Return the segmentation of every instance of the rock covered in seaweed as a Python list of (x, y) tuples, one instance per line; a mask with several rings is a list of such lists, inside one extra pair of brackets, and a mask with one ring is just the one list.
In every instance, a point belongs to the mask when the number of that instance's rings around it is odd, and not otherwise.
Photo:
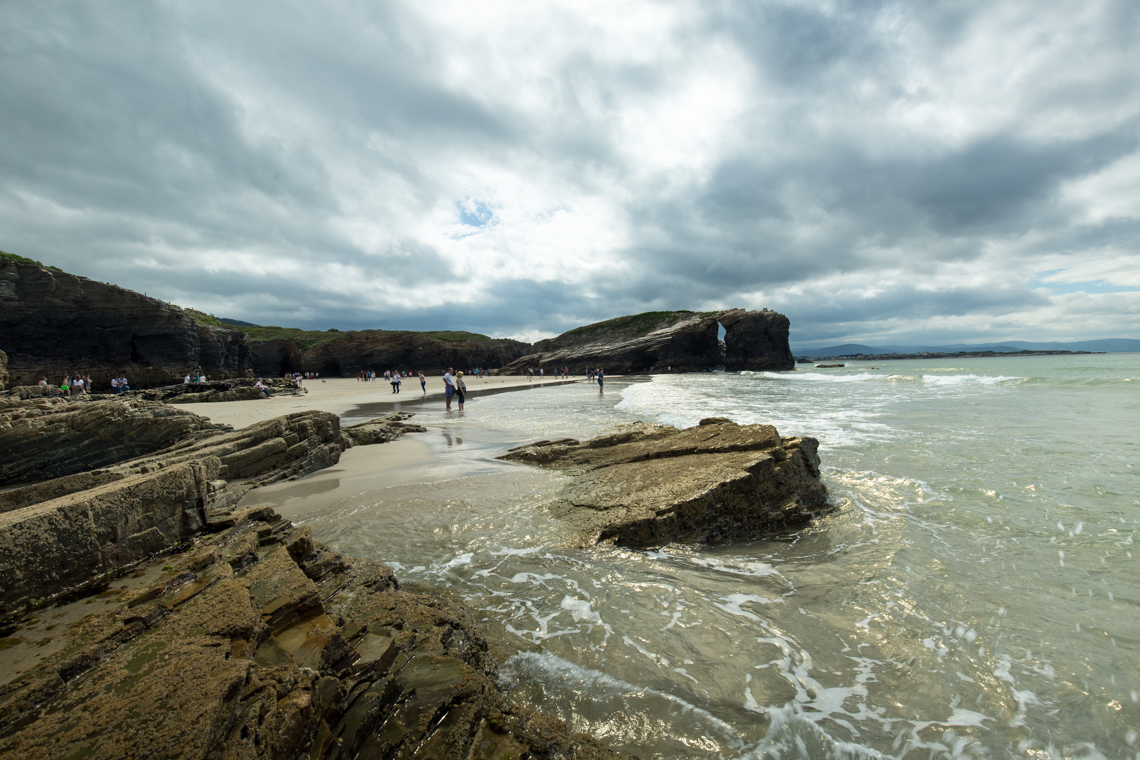
[(574, 440), (542, 441), (512, 450), (503, 459), (565, 469), (572, 477), (553, 508), (577, 533), (577, 540), (584, 545), (610, 541), (627, 546), (643, 546), (675, 542), (715, 543), (756, 537), (762, 533), (801, 524), (827, 507), (827, 492), (819, 477), (818, 440), (806, 437), (781, 437), (771, 425), (739, 425), (724, 418), (710, 418), (689, 429), (639, 423), (583, 443)]

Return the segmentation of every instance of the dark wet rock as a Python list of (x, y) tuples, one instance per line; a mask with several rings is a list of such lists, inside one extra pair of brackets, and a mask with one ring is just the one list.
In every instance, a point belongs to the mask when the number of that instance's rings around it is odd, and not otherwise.
[(669, 426), (637, 424), (583, 443), (570, 440), (540, 442), (513, 450), (502, 459), (564, 469), (573, 476), (554, 509), (576, 532), (576, 542), (586, 545), (609, 541), (624, 545), (642, 546), (676, 542), (714, 543), (749, 538), (803, 523), (827, 507), (827, 492), (819, 477), (818, 443), (815, 438), (781, 437), (771, 425), (740, 425), (723, 418), (710, 418), (691, 428), (680, 430)]
[[(792, 370), (794, 362), (788, 343), (790, 324), (786, 316), (769, 310), (751, 311), (733, 309), (719, 312), (655, 312), (618, 318), (574, 329), (557, 337), (537, 342), (530, 353), (507, 365), (498, 374), (523, 374), (529, 368), (568, 368), (579, 375), (589, 368), (603, 367), (610, 374), (642, 373), (650, 370), (663, 372), (670, 368), (675, 372), (702, 371), (722, 366), (731, 371)], [(726, 330), (724, 343), (717, 340), (720, 326)]]
[(5, 391), (8, 382), (7, 359), (7, 355), (4, 351), (0, 350), (0, 391)]
[[(496, 677), (496, 665), (468, 609), (445, 596), (400, 590), (386, 565), (340, 559), (329, 573), (314, 573), (313, 564), (332, 551), (317, 542), (306, 543), (290, 524), (265, 508), (247, 511), (223, 532), (201, 536), (169, 565), (153, 585), (119, 593), (118, 611), (91, 614), (66, 632), (67, 644), (0, 690), (0, 754), (30, 760), (71, 756), (97, 760), (127, 757), (200, 758), (440, 758), (444, 760), (500, 760), (505, 757), (603, 759), (621, 756), (587, 736), (572, 734), (561, 721), (514, 705)], [(259, 536), (260, 548), (251, 564), (244, 563), (249, 538)]]
[(85, 472), (165, 449), (175, 444), (214, 435), (227, 429), (197, 415), (162, 404), (132, 399), (81, 396), (72, 398), (54, 397), (26, 400), (16, 398), (0, 399), (0, 486), (47, 480)]
[(407, 432), (425, 432), (426, 428), (416, 424), (405, 422), (414, 415), (404, 412), (398, 412), (378, 419), (342, 428), (342, 432), (349, 445), (367, 445), (386, 442), (394, 440)]
[(134, 388), (180, 381), (185, 373), (197, 369), (215, 378), (246, 376), (250, 370), (249, 353), (242, 331), (200, 323), (180, 307), (115, 286), (10, 258), (0, 256), (0, 343), (8, 355), (10, 385), (35, 385), (44, 375), (53, 383), (74, 372), (91, 375), (96, 388), (110, 390), (110, 379), (124, 373)]

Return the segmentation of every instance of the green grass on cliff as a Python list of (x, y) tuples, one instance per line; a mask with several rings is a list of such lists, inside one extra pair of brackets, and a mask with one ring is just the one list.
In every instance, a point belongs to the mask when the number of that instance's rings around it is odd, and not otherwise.
[(57, 271), (63, 271), (54, 265), (46, 265), (36, 260), (2, 251), (0, 251), (0, 258), (5, 258), (14, 260), (21, 263), (34, 265)]
[(184, 309), (197, 323), (244, 332), (249, 336), (249, 342), (254, 343), (274, 341), (293, 341), (303, 351), (343, 338), (351, 339), (358, 336), (379, 338), (386, 335), (411, 334), (421, 334), (433, 339), (446, 342), (457, 342), (494, 343), (498, 340), (485, 335), (461, 331), (431, 331), (416, 333), (412, 331), (384, 330), (342, 331), (334, 329), (326, 331), (305, 330), (297, 328), (270, 326), (249, 326), (237, 327), (225, 323), (213, 316), (191, 309)]

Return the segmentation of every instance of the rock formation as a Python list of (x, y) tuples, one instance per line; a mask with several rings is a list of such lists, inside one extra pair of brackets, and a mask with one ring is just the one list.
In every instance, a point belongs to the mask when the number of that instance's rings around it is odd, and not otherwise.
[[(588, 368), (602, 367), (611, 374), (642, 373), (652, 368), (660, 373), (671, 366), (673, 372), (705, 371), (721, 366), (730, 371), (791, 370), (795, 366), (788, 342), (790, 323), (786, 316), (768, 310), (752, 311), (735, 309), (719, 312), (653, 312), (610, 320), (572, 330), (557, 337), (535, 343), (532, 352), (505, 366), (500, 374), (520, 374), (531, 368), (568, 366), (572, 372), (581, 374)], [(723, 345), (716, 337), (722, 325), (726, 331)]]
[[(606, 760), (620, 756), (587, 736), (571, 734), (561, 722), (513, 704), (500, 684), (489, 648), (465, 606), (440, 594), (402, 591), (389, 567), (373, 560), (344, 558), (263, 506), (235, 511), (234, 504), (244, 490), (334, 464), (346, 447), (382, 443), (419, 428), (403, 412), (342, 429), (335, 414), (304, 411), (228, 432), (180, 410), (147, 400), (35, 397), (4, 399), (2, 412), (11, 455), (40, 437), (46, 444), (18, 458), (14, 473), (72, 473), (0, 493), (0, 643), (18, 676), (0, 687), (0, 755), (35, 760), (80, 756), (97, 760), (128, 757), (322, 759), (366, 757), (496, 760), (503, 758)], [(87, 448), (98, 450), (98, 469), (78, 471)], [(162, 450), (129, 458), (133, 452), (165, 444)]]
[(138, 400), (87, 396), (70, 399), (55, 397), (28, 400), (0, 398), (0, 486), (48, 480), (106, 467), (133, 458), (163, 450), (177, 443), (214, 435), (228, 429), (211, 423), (203, 417), (159, 403)]
[(135, 386), (158, 385), (179, 381), (186, 372), (198, 369), (216, 378), (242, 377), (250, 368), (243, 332), (199, 323), (179, 307), (125, 289), (12, 258), (0, 256), (0, 343), (7, 352), (11, 385), (34, 385), (45, 375), (53, 384), (69, 373), (90, 374), (97, 387), (108, 388), (110, 379), (123, 373)]
[(619, 432), (582, 443), (574, 440), (542, 441), (512, 450), (503, 459), (564, 469), (573, 476), (553, 510), (575, 530), (577, 544), (588, 545), (609, 541), (628, 546), (643, 546), (677, 542), (713, 543), (754, 537), (778, 529), (803, 523), (827, 507), (827, 490), (819, 479), (818, 443), (815, 438), (781, 437), (771, 425), (739, 425), (724, 418), (710, 418), (689, 429), (638, 423)]
[[(7, 401), (4, 449), (15, 461), (3, 463), (7, 484), (36, 481), (29, 485), (0, 493), (0, 576), (7, 580), (0, 592), (0, 612), (35, 597), (52, 596), (116, 572), (134, 562), (195, 535), (216, 514), (228, 508), (248, 489), (280, 480), (296, 478), (336, 463), (344, 450), (354, 445), (384, 442), (421, 427), (404, 422), (405, 412), (341, 430), (337, 416), (319, 411), (298, 412), (230, 432), (188, 412), (152, 402), (115, 400), (84, 402), (76, 400), (50, 399), (31, 401)], [(138, 457), (139, 448), (152, 452)], [(226, 481), (241, 481), (231, 488)]]
[(7, 359), (7, 355), (4, 351), (0, 350), (0, 391), (5, 391), (8, 382)]
[(297, 340), (281, 339), (262, 341), (251, 339), (250, 346), (253, 365), (257, 373), (266, 377), (279, 376), (287, 372), (318, 372), (323, 376), (353, 376), (363, 370), (382, 372), (388, 369), (426, 372), (434, 374), (445, 368), (467, 369), (477, 367), (498, 368), (529, 352), (531, 344), (505, 339), (493, 339), (474, 334), (452, 333), (446, 338), (429, 333), (366, 330), (356, 332), (338, 333), (333, 337), (307, 347), (300, 345)]
[[(36, 667), (0, 689), (0, 755), (36, 760), (69, 756), (99, 760), (124, 757), (201, 758), (439, 758), (443, 760), (497, 760), (513, 758), (601, 760), (621, 757), (588, 737), (571, 734), (560, 721), (514, 706), (500, 687), (487, 645), (466, 608), (439, 595), (401, 591), (389, 567), (371, 560), (348, 560), (312, 539), (309, 527), (294, 527), (267, 508), (253, 508), (212, 526), (222, 532), (201, 536), (179, 556), (138, 568), (136, 575), (162, 575), (133, 589), (128, 577), (99, 596), (115, 601), (110, 611), (87, 615), (76, 625), (54, 633), (65, 641)], [(30, 617), (13, 636), (37, 630)]]

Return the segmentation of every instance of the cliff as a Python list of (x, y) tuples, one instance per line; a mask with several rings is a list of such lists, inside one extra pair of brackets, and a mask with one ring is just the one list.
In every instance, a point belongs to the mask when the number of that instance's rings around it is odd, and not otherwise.
[[(608, 373), (645, 372), (652, 366), (658, 371), (702, 371), (721, 366), (730, 371), (793, 370), (794, 362), (788, 342), (790, 323), (786, 316), (769, 310), (751, 311), (733, 309), (716, 312), (653, 312), (618, 318), (574, 329), (557, 337), (533, 344), (533, 352), (503, 367), (502, 374), (521, 374), (529, 367), (569, 367), (572, 372), (580, 373), (591, 367), (603, 367)], [(726, 329), (724, 344), (717, 338), (721, 325)]]
[[(466, 370), (475, 367), (498, 368), (529, 352), (531, 344), (505, 339), (494, 339), (481, 335), (463, 332), (419, 332), (371, 330), (348, 332), (332, 332), (290, 331), (279, 328), (248, 328), (253, 366), (258, 374), (267, 377), (294, 371), (314, 371), (326, 376), (353, 376), (363, 370), (383, 371), (393, 369), (434, 373), (449, 367)], [(271, 330), (286, 333), (280, 337), (262, 339), (263, 331)]]
[(34, 385), (44, 376), (55, 385), (68, 373), (90, 374), (97, 387), (107, 388), (112, 377), (123, 374), (136, 386), (161, 385), (181, 380), (184, 373), (198, 369), (216, 379), (243, 376), (250, 367), (243, 333), (226, 327), (201, 324), (182, 308), (114, 285), (99, 282), (7, 255), (0, 257), (0, 345), (8, 354), (9, 385)]

